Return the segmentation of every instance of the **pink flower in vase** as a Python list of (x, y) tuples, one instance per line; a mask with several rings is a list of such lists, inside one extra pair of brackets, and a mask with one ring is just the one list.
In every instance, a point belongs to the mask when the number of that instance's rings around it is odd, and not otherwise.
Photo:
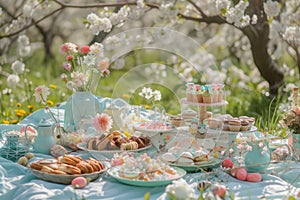
[(66, 71), (70, 72), (68, 71), (71, 71), (72, 67), (71, 64), (70, 64), (66, 62), (63, 63), (63, 67)]
[(69, 61), (73, 60), (75, 58), (71, 55), (67, 55), (69, 56), (66, 56), (66, 60)]
[(105, 113), (99, 114), (98, 112), (96, 116), (94, 119), (94, 126), (96, 129), (97, 130), (103, 132), (107, 131), (112, 128), (112, 124), (113, 122), (111, 117)]

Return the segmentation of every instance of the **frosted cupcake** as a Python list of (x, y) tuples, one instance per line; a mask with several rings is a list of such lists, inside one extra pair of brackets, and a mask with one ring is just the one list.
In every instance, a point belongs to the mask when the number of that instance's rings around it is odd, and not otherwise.
[(206, 120), (208, 121), (207, 122), (209, 126), (209, 128), (214, 129), (218, 129), (221, 125), (221, 121), (219, 119), (215, 118), (210, 118)]
[(201, 90), (200, 87), (201, 89), (200, 85), (195, 85), (195, 95), (194, 102), (201, 103), (203, 103), (203, 99)]
[(210, 90), (205, 90), (205, 93), (204, 91), (202, 95), (203, 101), (203, 103), (212, 103), (212, 97), (210, 92), (208, 91)]
[(241, 129), (239, 130), (244, 131), (248, 131), (250, 128), (250, 124), (248, 120), (241, 120)]
[(193, 102), (193, 97), (194, 83), (187, 83), (187, 87), (186, 92), (187, 101), (192, 102)]
[(239, 119), (235, 118), (231, 119), (230, 119), (228, 123), (229, 125), (229, 130), (233, 132), (239, 132), (241, 128), (241, 121)]

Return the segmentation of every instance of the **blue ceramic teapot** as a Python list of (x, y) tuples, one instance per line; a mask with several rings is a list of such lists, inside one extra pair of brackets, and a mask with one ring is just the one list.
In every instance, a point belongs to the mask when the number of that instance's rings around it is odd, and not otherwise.
[[(37, 126), (32, 124), (28, 124), (25, 128), (25, 132), (26, 141), (27, 143), (32, 145), (34, 149), (34, 152), (38, 153), (47, 154), (49, 155), (50, 153), (50, 148), (55, 144), (56, 144), (54, 136), (54, 124), (49, 122), (44, 119), (42, 119), (38, 124)], [(26, 131), (28, 126), (32, 126), (35, 127), (38, 133), (38, 135), (33, 144), (31, 144), (27, 136)]]

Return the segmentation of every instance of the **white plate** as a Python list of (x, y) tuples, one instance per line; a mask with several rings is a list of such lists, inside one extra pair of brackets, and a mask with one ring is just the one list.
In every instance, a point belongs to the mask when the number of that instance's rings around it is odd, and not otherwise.
[(206, 162), (200, 162), (196, 163), (193, 165), (181, 164), (173, 163), (169, 163), (170, 166), (172, 166), (176, 167), (181, 168), (188, 172), (198, 172), (204, 170), (210, 169), (212, 168), (216, 168), (220, 166), (221, 160), (214, 158), (213, 160)]
[(183, 177), (185, 174), (186, 176), (186, 171), (182, 169), (175, 167), (171, 167), (174, 169), (175, 169), (178, 175), (172, 178), (164, 180), (152, 180), (148, 181), (140, 180), (135, 180), (129, 179), (119, 176), (120, 166), (116, 166), (111, 168), (107, 171), (109, 175), (113, 177), (120, 182), (125, 184), (130, 185), (144, 187), (153, 187), (164, 186), (169, 184), (172, 183), (173, 180), (176, 180)]
[(222, 102), (210, 103), (204, 103), (190, 102), (186, 100), (188, 99), (184, 98), (180, 100), (181, 103), (190, 105), (199, 106), (223, 106), (228, 104), (228, 102), (224, 100)]
[(57, 174), (51, 174), (30, 168), (32, 173), (37, 177), (40, 179), (51, 182), (63, 184), (71, 184), (72, 180), (77, 177), (84, 177), (92, 181), (96, 179), (103, 173), (108, 170), (106, 168), (103, 170), (96, 172), (84, 174), (71, 175)]
[(136, 124), (133, 126), (136, 131), (142, 132), (142, 135), (152, 137), (158, 134), (159, 133), (165, 133), (172, 132), (177, 129), (174, 128), (168, 129), (165, 128), (163, 129), (148, 129), (144, 127), (141, 127), (139, 122), (138, 124)]
[(140, 152), (146, 150), (147, 150), (152, 147), (152, 144), (150, 144), (147, 146), (146, 147), (133, 150), (123, 150), (125, 151), (117, 150), (95, 150), (87, 149), (86, 144), (87, 143), (80, 143), (76, 145), (80, 148), (80, 149), (88, 152), (95, 158), (99, 160), (104, 160), (108, 158), (112, 158), (114, 153), (131, 152)]

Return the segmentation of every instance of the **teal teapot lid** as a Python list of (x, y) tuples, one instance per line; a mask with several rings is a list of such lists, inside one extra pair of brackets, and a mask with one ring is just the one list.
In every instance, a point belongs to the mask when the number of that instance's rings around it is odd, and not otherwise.
[(44, 118), (42, 118), (38, 124), (37, 126), (40, 127), (51, 127), (55, 124), (51, 123)]

